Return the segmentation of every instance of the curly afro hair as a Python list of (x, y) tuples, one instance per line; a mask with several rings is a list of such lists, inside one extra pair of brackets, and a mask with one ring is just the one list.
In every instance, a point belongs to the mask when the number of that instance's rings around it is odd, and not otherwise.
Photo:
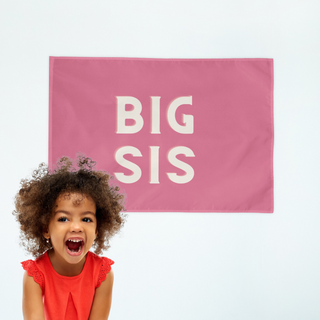
[(85, 196), (90, 196), (96, 204), (97, 231), (98, 233), (93, 245), (96, 254), (101, 254), (102, 250), (106, 250), (110, 247), (109, 240), (112, 236), (119, 232), (125, 221), (126, 215), (122, 212), (125, 210), (124, 205), (124, 195), (119, 192), (119, 187), (110, 185), (110, 181), (113, 177), (102, 171), (93, 171), (96, 162), (91, 159), (81, 154), (77, 156), (77, 168), (74, 167), (71, 159), (67, 157), (62, 157), (57, 163), (56, 168), (51, 171), (45, 163), (41, 163), (37, 169), (33, 171), (32, 179), (21, 179), (21, 187), (15, 198), (15, 206), (16, 210), (13, 213), (20, 224), (21, 231), (20, 236), (22, 246), (36, 258), (52, 247), (46, 242), (43, 233), (48, 227), (57, 198), (63, 194), (79, 193)]

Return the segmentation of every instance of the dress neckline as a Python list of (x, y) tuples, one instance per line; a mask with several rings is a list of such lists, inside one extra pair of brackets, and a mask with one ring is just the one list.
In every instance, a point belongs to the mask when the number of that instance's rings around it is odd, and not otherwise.
[(64, 279), (76, 279), (80, 277), (84, 274), (84, 271), (87, 265), (88, 261), (91, 257), (91, 253), (89, 250), (86, 257), (86, 260), (83, 267), (81, 273), (75, 276), (67, 276), (61, 275), (56, 271), (52, 265), (51, 261), (48, 254), (48, 251), (46, 251), (45, 254), (45, 258), (47, 261), (47, 265), (48, 263), (49, 267), (55, 275)]

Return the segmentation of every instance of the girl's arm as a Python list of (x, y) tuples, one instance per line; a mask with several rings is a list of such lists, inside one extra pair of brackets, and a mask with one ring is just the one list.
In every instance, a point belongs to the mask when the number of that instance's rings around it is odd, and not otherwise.
[(25, 320), (45, 320), (43, 304), (42, 297), (42, 290), (39, 284), (34, 281), (33, 277), (28, 275), (27, 271), (25, 271), (23, 279), (23, 303), (22, 301), (23, 315)]
[(90, 315), (89, 320), (107, 320), (108, 318), (111, 306), (113, 282), (114, 278), (113, 270), (111, 270), (107, 275), (106, 279), (102, 282), (100, 286), (95, 290), (95, 294)]

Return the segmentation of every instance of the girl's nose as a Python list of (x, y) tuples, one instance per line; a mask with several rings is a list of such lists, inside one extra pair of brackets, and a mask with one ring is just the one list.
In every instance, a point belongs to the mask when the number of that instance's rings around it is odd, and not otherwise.
[(82, 226), (80, 221), (73, 221), (71, 225), (71, 232), (82, 232), (83, 230)]

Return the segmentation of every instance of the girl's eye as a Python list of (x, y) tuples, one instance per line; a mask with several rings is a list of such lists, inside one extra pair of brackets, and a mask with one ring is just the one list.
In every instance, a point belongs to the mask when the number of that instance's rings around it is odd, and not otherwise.
[(63, 222), (67, 221), (67, 218), (65, 217), (60, 217), (58, 220), (58, 221)]
[(83, 219), (83, 221), (88, 222), (92, 222), (92, 219), (91, 218), (87, 218), (87, 217)]

